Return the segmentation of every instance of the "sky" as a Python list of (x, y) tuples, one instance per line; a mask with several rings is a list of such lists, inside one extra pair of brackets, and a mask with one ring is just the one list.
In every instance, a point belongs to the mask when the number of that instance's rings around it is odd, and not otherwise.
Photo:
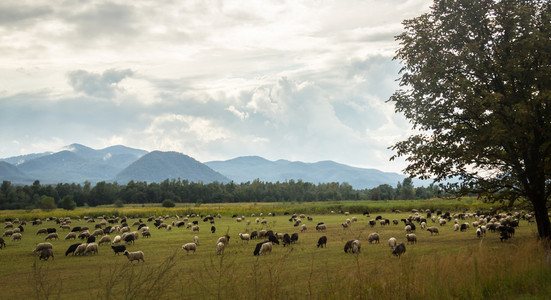
[(3, 0), (0, 5), (0, 158), (57, 150), (76, 142), (98, 150), (117, 144), (141, 149), (181, 152), (202, 162), (231, 159), (239, 156), (258, 155), (270, 160), (284, 159), (307, 162), (330, 160), (353, 166), (399, 173), (405, 166), (404, 159), (389, 161), (393, 153), (388, 147), (412, 134), (411, 126), (403, 116), (395, 113), (393, 104), (386, 102), (398, 86), (400, 62), (392, 60), (399, 45), (393, 38), (403, 31), (402, 21), (428, 12), (431, 1), (424, 0), (306, 1), (293, 0), (253, 1), (180, 1), (133, 0), (129, 1), (84, 1), (62, 0), (41, 1)]

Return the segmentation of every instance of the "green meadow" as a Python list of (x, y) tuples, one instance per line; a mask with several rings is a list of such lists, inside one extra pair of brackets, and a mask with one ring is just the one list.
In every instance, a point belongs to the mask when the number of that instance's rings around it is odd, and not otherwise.
[[(391, 236), (406, 244), (404, 224), (370, 227), (368, 221), (380, 215), (391, 220), (406, 218), (412, 209), (440, 208), (445, 211), (458, 212), (491, 209), (491, 205), (474, 199), (436, 200), (418, 201), (351, 201), (319, 203), (258, 203), (182, 205), (170, 209), (151, 205), (118, 208), (112, 207), (80, 208), (74, 211), (0, 211), (0, 219), (19, 217), (28, 221), (21, 241), (13, 241), (4, 236), (7, 246), (0, 250), (0, 299), (9, 299), (275, 299), (541, 299), (548, 299), (551, 292), (551, 269), (542, 245), (537, 242), (537, 226), (522, 220), (512, 240), (500, 242), (498, 233), (489, 233), (480, 240), (472, 227), (466, 232), (454, 232), (452, 222), (440, 227), (428, 220), (428, 226), (438, 226), (441, 234), (433, 236), (417, 227), (418, 244), (406, 245), (407, 251), (400, 259), (392, 255), (387, 242)], [(91, 232), (102, 216), (127, 216), (129, 225), (140, 218), (150, 227), (152, 238), (140, 238), (133, 244), (126, 245), (129, 251), (142, 250), (145, 255), (145, 263), (130, 263), (125, 256), (114, 254), (109, 245), (100, 246), (98, 255), (78, 256), (63, 256), (70, 244), (83, 241), (63, 240), (68, 232), (51, 220), (37, 226), (30, 225), (29, 219), (71, 216), (71, 226), (89, 226)], [(272, 252), (264, 256), (253, 256), (256, 239), (246, 244), (240, 240), (238, 234), (264, 229), (284, 233), (299, 233), (299, 241), (290, 247), (275, 244)], [(189, 219), (199, 221), (200, 233), (192, 233), (190, 229), (174, 227), (171, 231), (155, 228), (146, 217), (170, 215), (164, 222), (170, 224), (175, 220), (174, 215), (184, 215), (192, 212), (203, 214), (221, 214), (222, 218), (215, 218), (216, 234), (210, 231), (211, 224), (197, 217)], [(44, 241), (45, 235), (36, 235), (38, 228), (56, 227), (61, 239), (52, 241), (55, 259), (41, 262), (32, 252), (36, 244)], [(291, 222), (285, 212), (307, 214), (313, 221), (301, 220), (308, 228), (303, 232)], [(343, 253), (344, 244), (350, 239), (359, 239), (363, 245), (359, 255)], [(222, 255), (215, 255), (215, 245), (218, 238), (227, 233), (231, 238)], [(191, 241), (196, 234), (199, 238), (198, 252), (186, 254), (180, 246)], [(382, 238), (379, 244), (370, 244), (366, 238), (373, 232), (378, 232)], [(323, 235), (328, 236), (327, 248), (316, 248), (316, 242)], [(359, 219), (348, 230), (339, 225), (354, 216)], [(318, 222), (324, 222), (328, 228), (326, 232), (316, 232), (315, 227)], [(243, 215), (251, 224), (236, 221), (232, 214)], [(260, 213), (264, 213), (265, 225), (254, 223)], [(82, 216), (95, 216), (95, 223), (87, 223)], [(350, 211), (349, 217), (338, 212)], [(393, 213), (392, 209), (400, 209), (401, 213)], [(361, 214), (370, 211), (370, 218)], [(275, 211), (276, 217), (266, 215)], [(137, 226), (131, 226), (131, 231), (137, 230)], [(459, 223), (476, 221), (468, 219)]]

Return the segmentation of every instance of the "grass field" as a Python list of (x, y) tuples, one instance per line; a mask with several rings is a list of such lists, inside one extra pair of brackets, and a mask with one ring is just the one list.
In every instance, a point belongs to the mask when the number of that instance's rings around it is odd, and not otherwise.
[[(155, 228), (150, 222), (152, 237), (148, 239), (141, 238), (127, 248), (131, 251), (143, 250), (146, 262), (132, 265), (123, 255), (115, 256), (108, 245), (100, 246), (98, 256), (64, 256), (66, 249), (76, 241), (63, 240), (68, 231), (63, 232), (54, 222), (46, 222), (40, 226), (26, 225), (22, 241), (13, 242), (6, 238), (7, 247), (0, 250), (0, 299), (9, 299), (198, 299), (421, 299), (548, 299), (551, 294), (551, 268), (545, 262), (544, 248), (536, 240), (537, 227), (522, 220), (513, 240), (501, 243), (497, 233), (488, 233), (484, 239), (478, 239), (472, 228), (466, 232), (454, 232), (452, 223), (441, 227), (439, 236), (431, 236), (429, 232), (417, 229), (418, 244), (407, 246), (407, 251), (401, 259), (393, 256), (386, 240), (392, 236), (405, 243), (404, 224), (370, 227), (367, 221), (379, 214), (392, 220), (407, 217), (407, 213), (395, 214), (388, 211), (372, 214), (370, 218), (354, 213), (359, 220), (345, 231), (340, 224), (348, 218), (341, 214), (308, 214), (314, 221), (303, 220), (309, 229), (299, 235), (299, 241), (291, 247), (274, 246), (272, 253), (261, 257), (252, 256), (256, 241), (244, 244), (239, 240), (238, 233), (264, 229), (290, 234), (299, 231), (285, 216), (265, 217), (268, 223), (262, 226), (254, 223), (255, 217), (246, 216), (252, 223), (248, 226), (231, 218), (231, 211), (282, 211), (272, 206), (252, 205), (210, 207), (206, 205), (188, 208), (203, 211), (222, 210), (222, 219), (215, 219), (217, 231), (214, 235), (209, 230), (211, 225), (199, 219), (200, 233), (192, 233), (189, 229), (175, 228), (171, 231)], [(32, 254), (35, 244), (44, 240), (44, 235), (36, 235), (38, 228), (57, 227), (61, 240), (53, 241), (55, 260), (41, 261)], [(360, 239), (362, 246), (360, 255), (345, 254), (343, 248), (346, 240)], [(232, 237), (222, 256), (215, 255), (215, 240), (226, 233)], [(165, 210), (161, 208), (137, 207), (120, 209), (119, 214), (132, 215)], [(193, 235), (198, 235), (200, 242), (196, 253), (187, 255), (180, 246), (193, 240)], [(381, 234), (381, 244), (368, 244), (367, 237), (372, 231)], [(328, 237), (327, 249), (316, 249), (316, 242), (322, 234)], [(325, 222), (329, 228), (325, 233), (316, 232), (315, 225), (319, 222)], [(78, 222), (74, 217), (71, 226), (88, 226), (93, 228), (94, 223)], [(90, 209), (85, 213), (114, 211), (110, 207)], [(168, 212), (182, 211), (187, 208), (178, 207)], [(48, 213), (61, 216), (62, 210)], [(18, 212), (22, 214), (42, 214), (37, 212)], [(128, 219), (130, 225), (136, 219)], [(297, 214), (302, 212), (297, 205)], [(165, 221), (172, 223), (172, 218)]]

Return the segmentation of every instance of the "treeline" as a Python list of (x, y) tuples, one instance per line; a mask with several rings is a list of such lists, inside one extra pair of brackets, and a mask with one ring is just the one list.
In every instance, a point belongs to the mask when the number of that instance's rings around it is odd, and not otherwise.
[(39, 181), (35, 181), (32, 185), (14, 185), (7, 181), (3, 181), (0, 190), (0, 209), (27, 209), (38, 208), (49, 209), (57, 207), (68, 209), (73, 209), (77, 206), (95, 206), (109, 204), (123, 205), (133, 203), (161, 203), (166, 200), (178, 203), (224, 203), (247, 202), (300, 202), (350, 200), (385, 200), (404, 199), (408, 200), (434, 198), (442, 195), (437, 186), (422, 187), (414, 188), (411, 179), (407, 178), (395, 187), (386, 184), (372, 189), (356, 190), (346, 183), (321, 183), (316, 185), (308, 182), (291, 180), (273, 183), (256, 180), (251, 182), (237, 184), (233, 183), (222, 184), (217, 182), (206, 184), (184, 180), (166, 180), (160, 183), (135, 182), (131, 181), (125, 185), (114, 183), (100, 182), (93, 186), (88, 182), (77, 184), (60, 183), (56, 185), (41, 185)]

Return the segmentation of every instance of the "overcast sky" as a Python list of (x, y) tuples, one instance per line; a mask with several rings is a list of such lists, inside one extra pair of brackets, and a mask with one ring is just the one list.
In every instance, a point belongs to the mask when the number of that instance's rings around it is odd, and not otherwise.
[(287, 0), (275, 1), (155, 1), (23, 1), (1, 0), (0, 8), (0, 157), (59, 150), (66, 145), (78, 143), (97, 149), (119, 144), (146, 150), (179, 151), (201, 161), (224, 160), (247, 155), (257, 155), (271, 160), (284, 159), (311, 162), (330, 160), (358, 167), (375, 168), (385, 171), (401, 171), (405, 166), (403, 161), (388, 162), (392, 153), (387, 147), (411, 134), (409, 123), (400, 115), (395, 114), (393, 105), (385, 102), (397, 88), (399, 62), (391, 60), (398, 46), (393, 37), (402, 31), (401, 21), (426, 13), (431, 2), (426, 0), (308, 1)]

